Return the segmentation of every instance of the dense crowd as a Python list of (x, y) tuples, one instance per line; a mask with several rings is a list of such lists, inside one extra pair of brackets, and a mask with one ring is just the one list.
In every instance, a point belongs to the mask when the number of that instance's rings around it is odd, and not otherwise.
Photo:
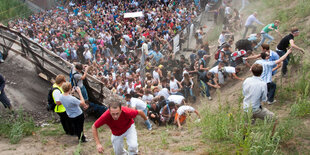
[[(68, 6), (63, 6), (50, 10), (32, 15), (27, 19), (19, 19), (9, 22), (9, 27), (14, 29), (26, 35), (34, 41), (46, 48), (53, 51), (65, 60), (79, 64), (72, 68), (72, 73), (76, 85), (80, 87), (85, 100), (87, 101), (88, 97), (86, 89), (82, 82), (86, 77), (87, 73), (97, 78), (103, 82), (108, 89), (126, 99), (126, 94), (134, 98), (139, 98), (152, 109), (152, 103), (156, 103), (160, 110), (166, 105), (162, 103), (173, 103), (181, 105), (187, 102), (196, 102), (196, 95), (193, 90), (194, 86), (199, 89), (198, 93), (211, 99), (209, 88), (220, 88), (224, 83), (225, 75), (220, 71), (224, 69), (229, 73), (231, 77), (242, 80), (235, 75), (240, 70), (233, 67), (229, 67), (219, 61), (212, 69), (208, 67), (210, 56), (208, 43), (202, 42), (203, 30), (202, 26), (195, 33), (196, 43), (197, 47), (202, 47), (193, 51), (188, 60), (183, 54), (177, 60), (172, 50), (172, 38), (177, 34), (181, 34), (181, 44), (182, 42), (182, 30), (196, 19), (199, 13), (207, 14), (211, 13), (218, 14), (221, 12), (225, 13), (225, 18), (229, 18), (238, 16), (237, 11), (232, 12), (231, 5), (231, 1), (224, 1), (216, 11), (206, 8), (215, 5), (220, 1), (212, 0), (207, 2), (205, 7), (201, 7), (199, 1), (181, 0), (173, 0), (171, 1), (98, 1), (94, 2), (88, 1), (84, 3), (75, 3), (71, 2)], [(144, 16), (135, 18), (124, 18), (124, 13), (142, 11)], [(141, 74), (141, 69), (146, 70), (145, 78)], [(144, 66), (141, 62), (142, 55), (145, 55)], [(163, 118), (158, 124), (165, 124)], [(164, 48), (167, 52), (161, 53)]]
[[(220, 1), (216, 0), (207, 1), (204, 7), (199, 0), (179, 0), (145, 1), (139, 0), (96, 1), (83, 3), (71, 3), (67, 6), (32, 15), (27, 19), (21, 19), (9, 22), (9, 27), (27, 35), (34, 41), (46, 48), (53, 51), (64, 59), (75, 63), (71, 73), (72, 83), (66, 82), (64, 75), (58, 75), (52, 91), (52, 98), (56, 106), (54, 110), (60, 116), (61, 122), (67, 134), (76, 134), (83, 143), (87, 141), (83, 133), (84, 114), (80, 107), (87, 108), (94, 107), (101, 112), (100, 118), (95, 122), (92, 128), (98, 151), (103, 153), (103, 148), (100, 143), (97, 130), (101, 125), (106, 124), (111, 128), (114, 150), (116, 154), (124, 154), (122, 138), (127, 137), (129, 152), (138, 153), (137, 136), (133, 120), (139, 114), (144, 120), (148, 130), (152, 130), (152, 124), (149, 119), (158, 125), (175, 124), (180, 128), (185, 121), (187, 112), (194, 112), (200, 117), (199, 112), (190, 106), (186, 105), (188, 102), (195, 103), (197, 95), (205, 96), (212, 100), (210, 92), (211, 88), (217, 89), (222, 87), (228, 78), (244, 81), (243, 86), (243, 106), (245, 112), (252, 112), (253, 124), (256, 118), (274, 118), (274, 114), (266, 108), (262, 107), (261, 102), (272, 104), (276, 102), (275, 98), (276, 84), (272, 81), (272, 77), (280, 67), (283, 61), (282, 74), (284, 78), (287, 74), (287, 67), (292, 48), (305, 51), (294, 43), (294, 38), (300, 34), (297, 27), (292, 28), (290, 33), (283, 38), (278, 29), (280, 21), (276, 20), (264, 27), (260, 33), (256, 33), (255, 23), (263, 25), (257, 18), (256, 12), (249, 16), (245, 23), (245, 31), (242, 39), (235, 43), (236, 51), (231, 48), (234, 44), (234, 32), (241, 29), (242, 19), (237, 9), (231, 9), (231, 0), (224, 1), (218, 8), (212, 8)], [(202, 26), (195, 32), (196, 48), (187, 59), (183, 54), (177, 60), (172, 48), (172, 39), (177, 34), (181, 34), (181, 45), (183, 40), (182, 32), (185, 27), (193, 23), (201, 12), (201, 21), (213, 14), (215, 23), (217, 23), (219, 14), (223, 13), (223, 30), (219, 37), (217, 50), (214, 54), (215, 62), (212, 67), (208, 66), (211, 58), (209, 45), (203, 41), (204, 31)], [(122, 107), (120, 103), (110, 103), (109, 108), (102, 108), (88, 102), (88, 94), (83, 82), (86, 78), (87, 73), (101, 80), (112, 92), (121, 96), (126, 100), (127, 106), (133, 108)], [(246, 79), (237, 76), (241, 64), (249, 67), (254, 76)], [(282, 39), (276, 47), (276, 51), (272, 51), (269, 45), (274, 39), (269, 33), (276, 30)], [(143, 17), (133, 18), (124, 18), (125, 13), (143, 11)], [(256, 55), (251, 52), (261, 47), (261, 53)], [(70, 94), (75, 91), (79, 94), (79, 100)], [(252, 27), (252, 34), (246, 38), (247, 33)], [(252, 66), (248, 60), (257, 59)], [(194, 87), (199, 88), (198, 94), (194, 92)], [(266, 39), (270, 40), (264, 45)], [(167, 52), (161, 53), (165, 48)], [(5, 106), (10, 107), (8, 102)]]

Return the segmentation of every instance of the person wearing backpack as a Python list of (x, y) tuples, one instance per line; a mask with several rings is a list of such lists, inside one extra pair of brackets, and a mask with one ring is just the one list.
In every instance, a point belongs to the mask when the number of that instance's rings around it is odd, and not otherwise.
[(72, 69), (72, 74), (71, 81), (73, 85), (71, 85), (73, 86), (71, 87), (76, 86), (80, 87), (83, 97), (85, 101), (88, 101), (88, 94), (86, 89), (83, 83), (83, 80), (86, 79), (87, 73), (90, 67), (91, 66), (87, 66), (85, 69), (84, 74), (83, 71), (83, 65), (81, 64), (76, 64), (74, 69)]
[(211, 56), (209, 55), (205, 55), (200, 59), (201, 61), (200, 60), (199, 70), (201, 70), (205, 72), (206, 72), (210, 69), (206, 66), (208, 65), (207, 58)]
[(214, 63), (212, 67), (214, 67), (218, 65), (219, 63), (224, 61), (225, 60), (225, 56), (224, 58), (225, 54), (224, 51), (230, 47), (230, 46), (225, 44), (225, 45), (222, 46), (224, 47), (220, 47), (215, 54), (215, 58), (216, 62)]
[(69, 120), (69, 118), (66, 112), (66, 110), (65, 108), (60, 101), (60, 98), (64, 92), (63, 91), (61, 87), (66, 81), (65, 76), (61, 74), (60, 74), (56, 76), (55, 81), (55, 82), (52, 87), (52, 98), (55, 104), (54, 111), (56, 113), (59, 115), (61, 124), (62, 124), (63, 128), (67, 135), (68, 134), (72, 135), (74, 134), (72, 126)]

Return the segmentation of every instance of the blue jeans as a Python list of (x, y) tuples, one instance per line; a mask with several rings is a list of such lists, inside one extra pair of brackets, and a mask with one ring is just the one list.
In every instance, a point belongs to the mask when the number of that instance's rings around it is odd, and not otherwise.
[(0, 54), (0, 60), (4, 59), (3, 58), (1, 51)]
[(200, 84), (201, 92), (202, 96), (204, 96), (204, 94), (208, 97), (210, 97), (209, 86), (204, 82), (200, 80)]
[(86, 89), (84, 85), (80, 88), (81, 90), (81, 92), (84, 99), (86, 102), (88, 99), (88, 94)]
[(257, 48), (261, 45), (263, 44), (266, 39), (268, 39), (270, 40), (266, 43), (269, 44), (275, 39), (273, 37), (267, 33), (262, 33), (262, 35), (261, 33), (262, 37), (261, 41), (254, 47)]
[(195, 101), (196, 99), (196, 98), (192, 91), (193, 90), (189, 87), (184, 87), (184, 96), (186, 99), (190, 96), (189, 95), (193, 97)]
[[(148, 118), (145, 122), (145, 123), (147, 127), (147, 129), (153, 128), (152, 127), (152, 126)], [(147, 114), (148, 108), (145, 108), (143, 111), (146, 117), (149, 116)]]
[(276, 84), (273, 82), (269, 82), (268, 84), (267, 82), (267, 87), (268, 91), (267, 94), (268, 100), (269, 102), (273, 102), (274, 100), (275, 93), (276, 89)]
[[(287, 72), (287, 68), (290, 57), (290, 56), (289, 54), (283, 62), (282, 69), (281, 70), (283, 75), (285, 75)], [(276, 50), (277, 54), (278, 52), (279, 57), (283, 57), (281, 56), (285, 55), (286, 51), (282, 50)]]

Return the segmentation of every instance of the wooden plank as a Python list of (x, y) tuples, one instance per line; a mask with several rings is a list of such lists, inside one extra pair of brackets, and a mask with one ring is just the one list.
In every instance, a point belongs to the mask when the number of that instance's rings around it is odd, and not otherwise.
[[(37, 43), (31, 40), (26, 36), (14, 30), (8, 28), (0, 24), (0, 28), (4, 29), (16, 35), (21, 38), (25, 39), (26, 41), (31, 43), (37, 46), (43, 51), (55, 57), (56, 57), (64, 63), (69, 66), (70, 66), (74, 65), (63, 59), (59, 56), (53, 52), (43, 47)], [(55, 64), (49, 60), (48, 60), (35, 52), (29, 50), (31, 53), (38, 57), (47, 62), (51, 65), (57, 69), (58, 69), (68, 75), (70, 74), (58, 66), (55, 66)], [(104, 87), (104, 84), (99, 80), (88, 74), (87, 73), (87, 78), (92, 80), (92, 82), (96, 82), (96, 83), (100, 84), (100, 87)], [(23, 57), (36, 65), (38, 65), (36, 62), (29, 58), (26, 57), (24, 53), (18, 51), (10, 47), (11, 50), (17, 53), (22, 55)], [(4, 38), (5, 38), (10, 41), (11, 41), (20, 46), (22, 46), (20, 42), (17, 41), (2, 35), (1, 33), (0, 36)], [(90, 87), (95, 93), (100, 94), (102, 94), (98, 90), (90, 86)], [(57, 76), (55, 73), (51, 73), (53, 72), (49, 70), (44, 68), (46, 71)], [(1, 44), (6, 47), (8, 46)]]

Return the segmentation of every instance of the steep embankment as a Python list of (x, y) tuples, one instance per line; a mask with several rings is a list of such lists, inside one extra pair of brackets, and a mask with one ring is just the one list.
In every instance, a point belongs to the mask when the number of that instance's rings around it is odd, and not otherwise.
[[(300, 30), (300, 36), (296, 38), (296, 44), (306, 49), (306, 53), (303, 55), (294, 50), (293, 59), (289, 69), (290, 71), (288, 78), (282, 78), (279, 74), (275, 76), (274, 80), (278, 86), (276, 98), (279, 101), (273, 105), (263, 105), (275, 113), (278, 117), (278, 124), (274, 132), (272, 132), (274, 124), (261, 121), (257, 121), (256, 125), (245, 125), (244, 115), (242, 112), (242, 96), (241, 92), (242, 82), (238, 81), (229, 80), (227, 85), (213, 93), (215, 97), (213, 101), (201, 99), (201, 105), (195, 105), (203, 117), (200, 123), (196, 123), (192, 120), (197, 116), (191, 116), (182, 130), (178, 130), (175, 126), (159, 127), (154, 127), (154, 131), (147, 131), (142, 124), (137, 124), (139, 147), (141, 154), (252, 154), (308, 154), (310, 149), (310, 137), (309, 104), (309, 86), (309, 72), (310, 68), (309, 61), (309, 30), (310, 18), (309, 14), (310, 6), (309, 1), (299, 0), (267, 0), (257, 1), (251, 0), (242, 13), (244, 21), (247, 16), (255, 11), (259, 14), (258, 18), (265, 24), (270, 23), (276, 19), (281, 20), (280, 31), (283, 34), (288, 34), (290, 26), (298, 26)], [(21, 154), (25, 153), (34, 154), (70, 154), (73, 152), (79, 152), (82, 154), (96, 154), (96, 147), (93, 141), (84, 144), (78, 145), (75, 137), (65, 136), (59, 124), (53, 124), (49, 126), (41, 128), (32, 136), (22, 140), (18, 145), (10, 145), (1, 139), (0, 144), (0, 148), (1, 154)], [(113, 150), (110, 138), (110, 132), (108, 128), (104, 127), (99, 130), (100, 139), (105, 149), (105, 154), (112, 154)], [(93, 122), (85, 122), (85, 131), (89, 138), (91, 138), (91, 126)], [(270, 33), (275, 37), (275, 41), (271, 45), (271, 49), (275, 49), (276, 44), (280, 38), (274, 33)], [(242, 77), (245, 78), (251, 75), (245, 67)], [(237, 38), (242, 34), (243, 30), (237, 33)], [(212, 43), (216, 45), (216, 41)]]

